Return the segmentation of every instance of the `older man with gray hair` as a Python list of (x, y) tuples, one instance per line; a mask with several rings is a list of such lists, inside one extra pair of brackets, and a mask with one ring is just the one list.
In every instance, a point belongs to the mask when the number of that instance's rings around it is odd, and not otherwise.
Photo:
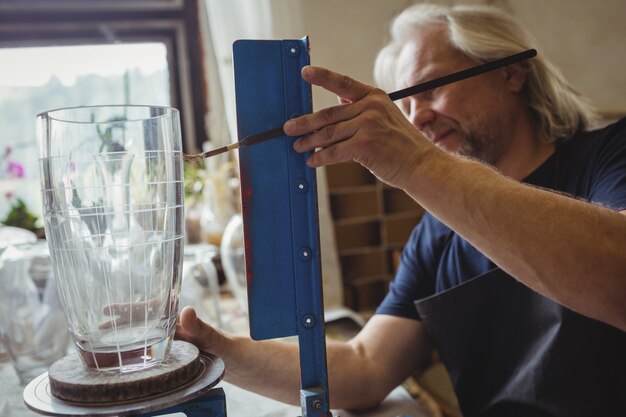
[[(327, 344), (331, 406), (356, 409), (374, 406), (423, 364), (434, 344), (447, 367), (464, 416), (616, 416), (626, 411), (626, 216), (626, 120), (592, 131), (593, 110), (541, 55), (537, 58), (406, 98), (396, 106), (385, 92), (323, 68), (304, 67), (303, 78), (338, 95), (340, 105), (286, 122), (285, 133), (299, 138), (293, 145), (300, 153), (317, 149), (307, 162), (314, 167), (354, 160), (388, 184), (403, 190), (427, 211), (403, 250), (400, 267), (384, 301), (362, 331), (350, 342)], [(390, 92), (537, 46), (519, 24), (499, 10), (487, 7), (415, 5), (398, 15), (391, 29), (391, 42), (380, 52), (375, 69), (379, 84)], [(199, 321), (191, 309), (182, 311), (177, 335), (225, 359), (229, 381), (287, 402), (298, 403), (298, 348), (275, 341), (257, 342), (224, 334)]]

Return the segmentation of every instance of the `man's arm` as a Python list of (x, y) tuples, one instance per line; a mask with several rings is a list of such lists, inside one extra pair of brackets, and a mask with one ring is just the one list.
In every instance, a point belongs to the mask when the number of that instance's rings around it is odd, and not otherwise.
[(421, 136), (384, 92), (322, 68), (304, 67), (303, 77), (308, 81), (337, 94), (344, 104), (288, 121), (283, 128), (291, 136), (304, 136), (294, 143), (294, 148), (301, 152), (322, 148), (308, 159), (309, 165), (316, 167), (350, 160), (354, 160), (370, 170), (382, 181), (402, 189), (427, 210), (461, 235), (508, 273), (535, 290), (578, 312), (626, 330), (626, 244), (626, 217), (614, 211), (510, 180), (484, 164), (447, 154)]
[(578, 312), (605, 322), (626, 331), (626, 212), (620, 213), (600, 206), (508, 179), (491, 168), (476, 162), (442, 154), (426, 162), (411, 185), (405, 190), (429, 211), (446, 223), (507, 272), (535, 290)]
[[(346, 409), (361, 409), (373, 406), (383, 400), (390, 391), (401, 383), (428, 358), (430, 347), (420, 321), (384, 315), (374, 315), (355, 338), (348, 342), (329, 341), (327, 345), (330, 407)], [(238, 386), (287, 403), (299, 404), (300, 375), (298, 345), (279, 341), (254, 341), (246, 337), (231, 336), (212, 328), (197, 318), (192, 308), (184, 308), (177, 324), (176, 337), (194, 343), (201, 350), (215, 354), (224, 360), (226, 367), (225, 379)]]

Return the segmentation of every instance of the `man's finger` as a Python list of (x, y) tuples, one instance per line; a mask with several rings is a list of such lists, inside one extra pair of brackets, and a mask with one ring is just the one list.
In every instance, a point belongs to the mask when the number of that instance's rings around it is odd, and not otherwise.
[(302, 70), (302, 76), (304, 80), (310, 83), (321, 87), (337, 95), (342, 102), (354, 102), (359, 100), (366, 96), (372, 89), (372, 87), (357, 81), (345, 75), (340, 74), (321, 67), (305, 66)]
[(342, 123), (332, 124), (326, 126), (314, 132), (301, 137), (293, 143), (294, 149), (298, 152), (304, 152), (311, 151), (317, 148), (324, 148), (345, 140), (350, 138), (355, 134), (359, 127), (359, 123), (352, 119)]
[(284, 124), (283, 128), (285, 133), (290, 136), (302, 136), (318, 130), (330, 125), (339, 123), (353, 118), (358, 115), (361, 110), (361, 106), (359, 106), (359, 101), (373, 91), (373, 87), (363, 84), (348, 77), (320, 67), (312, 67), (308, 66), (303, 68), (302, 73), (304, 79), (313, 84), (318, 85), (336, 94), (340, 97), (342, 102), (350, 104), (342, 104), (325, 108), (317, 112), (289, 120)]
[(288, 120), (283, 127), (285, 133), (290, 136), (300, 136), (314, 132), (326, 127), (351, 119), (358, 115), (360, 109), (357, 104), (351, 104), (349, 105), (340, 105), (328, 107), (311, 114), (304, 115), (297, 118)]
[(353, 156), (352, 148), (343, 141), (334, 144), (326, 148), (319, 150), (308, 158), (307, 163), (309, 166), (315, 168), (323, 166), (351, 160)]

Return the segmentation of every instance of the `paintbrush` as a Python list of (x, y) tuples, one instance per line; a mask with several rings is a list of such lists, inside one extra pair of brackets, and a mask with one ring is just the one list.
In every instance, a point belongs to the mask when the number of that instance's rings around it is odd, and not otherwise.
[[(535, 57), (538, 52), (534, 49), (530, 49), (522, 52), (460, 71), (432, 80), (390, 93), (388, 95), (392, 101), (398, 100), (430, 90), (475, 76), (530, 58)], [(208, 158), (219, 154), (244, 147), (251, 146), (275, 138), (285, 136), (283, 129), (281, 127), (248, 136), (237, 142), (208, 151), (196, 154), (183, 154), (184, 161), (191, 161), (198, 159)]]
[(183, 154), (183, 159), (186, 161), (191, 161), (202, 158), (208, 158), (232, 150), (253, 145), (275, 138), (286, 135), (285, 134), (282, 127), (278, 128), (245, 137), (240, 141), (205, 152), (197, 154)]

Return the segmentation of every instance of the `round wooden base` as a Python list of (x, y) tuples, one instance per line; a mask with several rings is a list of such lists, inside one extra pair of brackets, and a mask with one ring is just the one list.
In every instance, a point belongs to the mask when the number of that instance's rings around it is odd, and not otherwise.
[[(122, 417), (163, 410), (169, 407), (187, 402), (209, 393), (214, 386), (219, 383), (225, 372), (224, 362), (220, 358), (213, 355), (203, 353), (199, 357), (199, 372), (189, 381), (165, 392), (140, 398), (133, 387), (128, 388), (131, 399), (116, 401), (104, 402), (99, 399), (106, 397), (105, 391), (109, 389), (106, 384), (101, 386), (97, 402), (83, 402), (63, 400), (51, 394), (50, 381), (48, 372), (41, 375), (29, 383), (24, 389), (23, 398), (27, 407), (37, 413), (50, 416), (65, 417), (72, 416), (89, 417)], [(82, 362), (73, 362), (75, 367), (83, 367)], [(93, 396), (94, 392), (91, 390), (89, 395)], [(175, 344), (185, 343), (176, 341)], [(173, 351), (179, 351), (178, 347)]]
[(160, 394), (184, 385), (194, 378), (199, 372), (201, 368), (198, 349), (192, 344), (178, 340), (173, 342), (169, 357), (166, 361), (147, 369), (128, 373), (112, 372), (98, 372), (85, 368), (76, 353), (67, 356), (54, 363), (49, 370), (50, 389), (52, 395), (63, 400), (80, 403), (107, 403), (132, 400)]

